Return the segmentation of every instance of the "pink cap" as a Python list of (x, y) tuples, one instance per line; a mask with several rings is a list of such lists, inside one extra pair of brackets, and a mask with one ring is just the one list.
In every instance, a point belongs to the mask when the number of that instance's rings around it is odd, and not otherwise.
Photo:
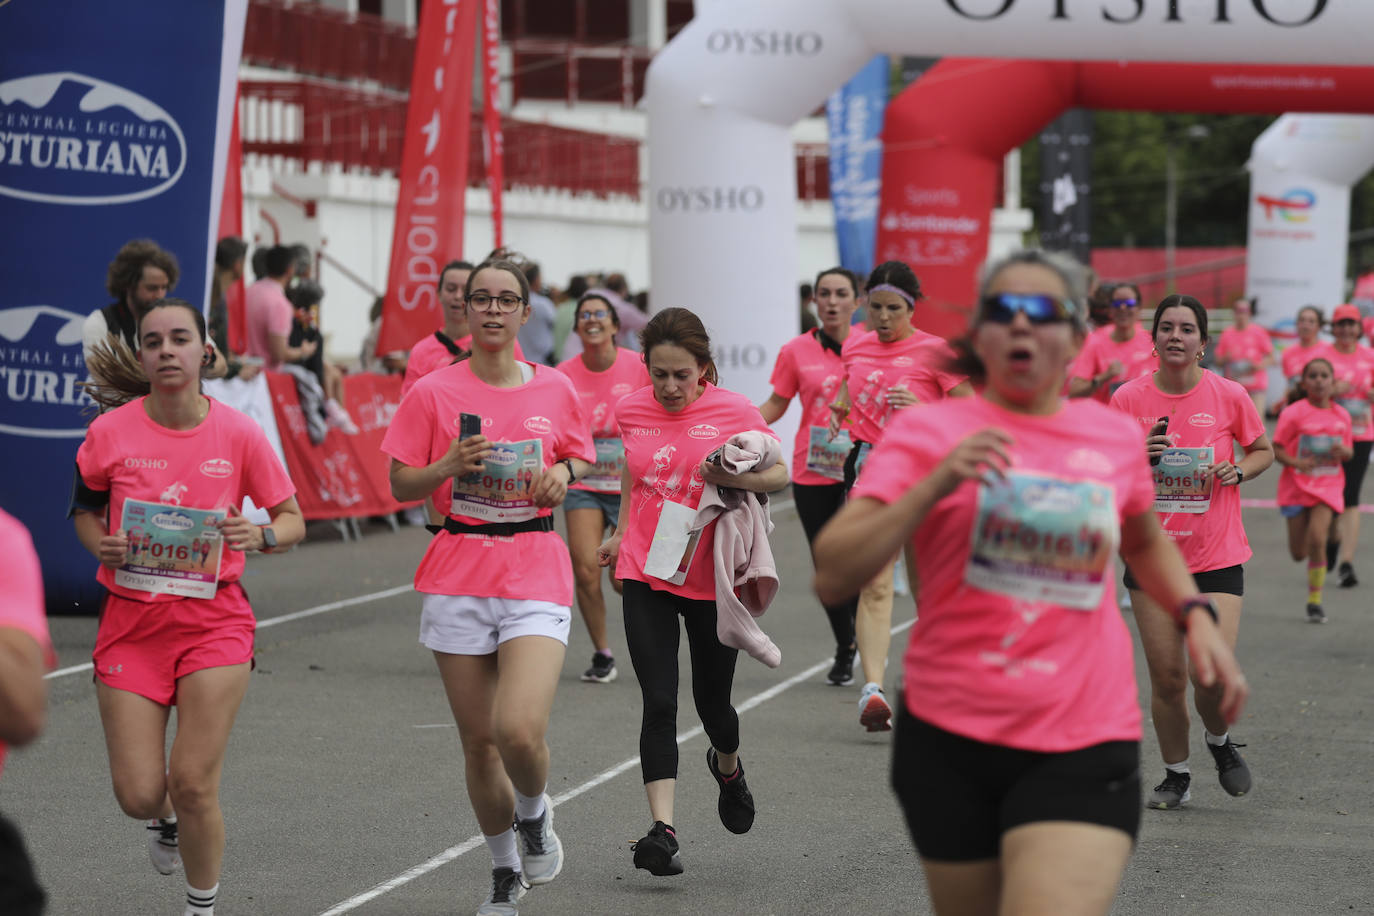
[(1357, 322), (1362, 322), (1362, 316), (1358, 307), (1352, 304), (1344, 304), (1337, 307), (1332, 314), (1331, 322), (1334, 323), (1344, 320), (1353, 320)]

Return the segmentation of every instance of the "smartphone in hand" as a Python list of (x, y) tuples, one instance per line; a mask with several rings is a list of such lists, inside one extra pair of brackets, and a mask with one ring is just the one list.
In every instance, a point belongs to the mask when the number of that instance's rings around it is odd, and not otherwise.
[[(459, 439), (466, 439), (481, 434), (482, 422), (480, 415), (460, 412), (459, 433)], [(480, 479), (480, 474), (475, 471), (461, 478), (462, 481), (470, 483)]]
[[(1159, 418), (1151, 428), (1149, 433), (1149, 437), (1153, 437), (1167, 434), (1168, 420), (1167, 415)], [(1162, 455), (1153, 455), (1150, 459), (1150, 466), (1157, 466)]]

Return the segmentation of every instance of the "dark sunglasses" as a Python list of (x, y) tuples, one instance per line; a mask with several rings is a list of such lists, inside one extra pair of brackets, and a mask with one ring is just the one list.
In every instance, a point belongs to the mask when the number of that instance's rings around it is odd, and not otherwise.
[(1123, 298), (1121, 299), (1115, 299), (1111, 300), (1111, 305), (1115, 308), (1134, 308), (1138, 306), (1138, 300), (1133, 298)]
[(1071, 303), (1053, 296), (1038, 294), (1016, 294), (1004, 293), (985, 297), (981, 303), (983, 320), (1001, 324), (1010, 324), (1018, 313), (1023, 313), (1032, 324), (1042, 324), (1072, 321), (1075, 309)]

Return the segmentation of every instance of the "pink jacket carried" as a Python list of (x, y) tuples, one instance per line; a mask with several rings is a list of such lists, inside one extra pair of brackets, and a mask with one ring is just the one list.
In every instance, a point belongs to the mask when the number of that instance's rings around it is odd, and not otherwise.
[[(726, 646), (742, 650), (771, 668), (780, 666), (780, 649), (759, 627), (755, 619), (763, 614), (778, 591), (779, 583), (768, 537), (773, 529), (766, 495), (706, 484), (692, 529), (700, 529), (716, 520), (714, 547), (718, 639)], [(761, 431), (736, 434), (708, 458), (718, 460), (722, 468), (732, 473), (768, 469), (782, 458), (780, 442)]]

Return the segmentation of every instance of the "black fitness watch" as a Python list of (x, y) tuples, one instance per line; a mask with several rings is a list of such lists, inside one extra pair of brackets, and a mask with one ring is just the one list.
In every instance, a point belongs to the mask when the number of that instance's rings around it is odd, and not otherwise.
[(567, 484), (570, 485), (574, 483), (576, 479), (575, 471), (570, 459), (565, 457), (554, 463), (559, 464), (564, 464), (568, 471), (568, 477)]
[(1244, 472), (1239, 464), (1233, 465), (1237, 475), (1235, 486), (1239, 486), (1244, 480)]
[(1186, 599), (1179, 604), (1176, 610), (1176, 617), (1180, 630), (1186, 632), (1187, 628), (1187, 616), (1193, 609), (1201, 609), (1207, 612), (1215, 623), (1219, 623), (1219, 615), (1213, 602), (1204, 596), (1198, 595)]
[(259, 526), (263, 536), (264, 544), (260, 551), (262, 553), (271, 553), (277, 548), (278, 544), (277, 538), (274, 530), (269, 526)]

